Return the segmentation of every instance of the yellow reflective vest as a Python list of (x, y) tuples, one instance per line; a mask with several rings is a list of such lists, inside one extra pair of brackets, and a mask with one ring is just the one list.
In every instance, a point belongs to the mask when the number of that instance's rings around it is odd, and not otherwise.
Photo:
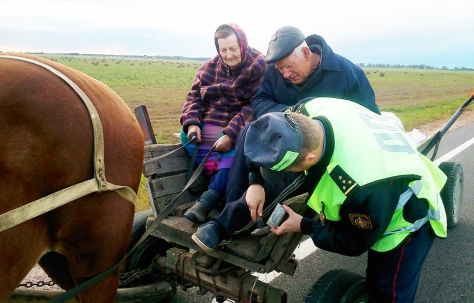
[(401, 243), (409, 233), (415, 231), (428, 220), (437, 236), (443, 238), (447, 236), (447, 227), (445, 210), (439, 194), (446, 181), (447, 177), (434, 163), (418, 152), (414, 144), (404, 131), (387, 119), (353, 102), (330, 98), (316, 98), (306, 103), (303, 110), (309, 117), (327, 120), (333, 128), (335, 145), (332, 157), (325, 172), (308, 200), (308, 205), (320, 214), (324, 201), (324, 213), (327, 220), (337, 221), (341, 220), (339, 213), (340, 207), (350, 195), (375, 182), (403, 176), (416, 176), (415, 180), (409, 183), (410, 189), (418, 198), (427, 200), (429, 204), (429, 209), (426, 217), (413, 223), (407, 222), (403, 217), (403, 205), (398, 206), (383, 236), (371, 248), (381, 252), (391, 250)]

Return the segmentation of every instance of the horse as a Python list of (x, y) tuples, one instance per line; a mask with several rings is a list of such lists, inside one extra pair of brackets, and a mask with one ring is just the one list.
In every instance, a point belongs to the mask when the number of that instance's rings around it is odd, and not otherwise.
[[(0, 52), (0, 214), (27, 207), (30, 202), (53, 196), (57, 193), (88, 180), (93, 180), (98, 185), (98, 189), (0, 232), (0, 302), (5, 302), (33, 267), (38, 263), (52, 280), (62, 288), (68, 290), (113, 266), (124, 257), (130, 239), (135, 209), (133, 201), (140, 185), (144, 153), (144, 137), (136, 118), (123, 100), (106, 85), (80, 72), (53, 61), (26, 54)], [(118, 287), (119, 274), (118, 269), (101, 281), (76, 296), (78, 302), (114, 302)], [(109, 190), (111, 185), (116, 188), (126, 189), (134, 195), (132, 200), (118, 190)], [(85, 105), (84, 98), (90, 100), (89, 107)], [(77, 92), (82, 91), (85, 97)]]

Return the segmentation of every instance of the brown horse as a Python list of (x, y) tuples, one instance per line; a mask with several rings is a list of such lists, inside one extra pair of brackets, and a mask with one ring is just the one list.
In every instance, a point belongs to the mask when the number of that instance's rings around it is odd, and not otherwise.
[[(45, 68), (29, 62), (0, 57), (0, 215), (71, 186), (94, 178), (96, 168), (94, 164), (95, 138), (91, 116), (82, 99), (65, 81)], [(111, 267), (123, 257), (130, 239), (134, 213), (134, 204), (112, 190), (92, 193), (6, 230), (0, 233), (0, 302), (5, 302), (34, 265), (38, 263), (53, 280), (64, 289), (68, 290)], [(129, 187), (136, 193), (140, 182), (143, 160), (144, 141), (142, 132), (133, 114), (121, 98), (105, 85), (82, 73), (57, 63), (41, 58), (13, 53), (0, 53), (0, 56), (9, 55), (30, 58), (44, 63), (54, 68), (71, 80), (85, 93), (95, 107), (101, 122), (103, 131), (105, 175), (104, 180), (113, 184)], [(81, 302), (114, 302), (118, 286), (118, 271), (116, 271), (75, 298)]]

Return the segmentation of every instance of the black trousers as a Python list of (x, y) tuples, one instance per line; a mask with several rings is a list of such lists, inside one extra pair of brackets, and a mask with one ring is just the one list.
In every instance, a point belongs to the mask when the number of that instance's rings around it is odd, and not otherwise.
[(246, 191), (248, 187), (248, 176), (250, 171), (246, 162), (246, 158), (244, 154), (244, 144), (247, 131), (252, 122), (248, 122), (242, 129), (239, 133), (235, 144), (236, 148), (236, 153), (230, 169), (229, 176), (226, 191), (226, 201), (229, 203), (238, 200)]
[(413, 233), (397, 248), (387, 252), (378, 252), (373, 250), (369, 250), (366, 274), (367, 283), (370, 293), (369, 303), (407, 303), (414, 302), (420, 276), (424, 262), (435, 239), (435, 235), (428, 221), (417, 232)]
[[(245, 136), (251, 123), (247, 123), (239, 134), (236, 143), (236, 153), (229, 174), (226, 192), (226, 205), (220, 214), (211, 219), (218, 229), (221, 240), (227, 240), (231, 238), (234, 232), (239, 231), (246, 227), (251, 221), (250, 211), (245, 198), (246, 192), (249, 186), (248, 179), (249, 169), (246, 162), (246, 158), (244, 154), (244, 146)], [(265, 182), (264, 186), (265, 192), (265, 208), (269, 205), (275, 205), (271, 203), (286, 189), (302, 173), (287, 173), (283, 180), (278, 184), (270, 184)], [(307, 192), (304, 185), (294, 190), (287, 198)], [(268, 209), (267, 214), (271, 213), (272, 209)], [(248, 230), (251, 231), (253, 227)]]

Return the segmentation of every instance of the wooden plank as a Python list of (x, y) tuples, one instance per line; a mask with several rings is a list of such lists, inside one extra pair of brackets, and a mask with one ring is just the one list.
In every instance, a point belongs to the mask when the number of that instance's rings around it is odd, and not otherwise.
[[(280, 263), (286, 261), (289, 257), (294, 251), (299, 243), (302, 237), (302, 233), (285, 233), (279, 237), (277, 242), (273, 248), (271, 252), (268, 260), (265, 266), (266, 271), (271, 271), (277, 268)], [(306, 203), (307, 194), (303, 194), (291, 198), (285, 201), (288, 206), (298, 214), (303, 214), (307, 211), (308, 207)], [(284, 271), (293, 268), (286, 266), (280, 266), (279, 270), (288, 274), (293, 275), (296, 268), (295, 266), (291, 272)]]
[[(177, 194), (181, 192), (186, 184), (187, 180), (186, 181), (187, 173), (182, 173), (180, 174), (174, 175), (162, 178), (153, 178), (150, 182), (150, 188), (154, 198), (158, 198), (174, 194)], [(202, 175), (200, 175), (193, 183), (190, 187), (190, 191), (195, 192), (202, 192), (208, 188), (209, 182), (207, 178)]]
[[(176, 215), (176, 213), (180, 213), (180, 214), (184, 213), (184, 210), (179, 207), (183, 205), (187, 204), (193, 201), (195, 201), (200, 197), (201, 193), (195, 193), (188, 190), (182, 194), (181, 195), (178, 199), (177, 206), (174, 212)], [(179, 193), (175, 194), (174, 194), (154, 199), (154, 204), (157, 211), (159, 213), (172, 201), (174, 200)]]
[(145, 105), (138, 105), (134, 110), (135, 115), (144, 136), (145, 144), (145, 145), (156, 144), (156, 140), (154, 132), (152, 127), (147, 109)]
[[(187, 172), (189, 168), (190, 157), (184, 149), (181, 149), (161, 159), (152, 162), (143, 166), (143, 173), (145, 177), (154, 176), (158, 177), (172, 175), (178, 173)], [(163, 155), (167, 153), (175, 150), (182, 146), (179, 144), (169, 145), (157, 144), (145, 146), (145, 155), (144, 160), (146, 161)]]
[(257, 255), (253, 257), (255, 260), (260, 261), (266, 259), (269, 255), (274, 247), (276, 242), (277, 242), (279, 237), (272, 233), (270, 233), (262, 239), (261, 244), (259, 247)]
[(257, 262), (266, 259), (274, 246), (277, 240), (278, 236), (271, 233), (263, 236), (254, 236), (247, 234), (238, 236), (238, 238), (234, 239), (228, 244), (225, 246), (225, 250), (233, 254), (241, 256)]
[(160, 156), (171, 151), (175, 150), (183, 145), (180, 144), (153, 144), (145, 146), (145, 160), (147, 160), (151, 158)]
[[(248, 234), (241, 235), (234, 239), (227, 245), (221, 249), (233, 255), (243, 257), (246, 259), (258, 262), (265, 261), (266, 263), (265, 268), (267, 272), (274, 270), (287, 257), (292, 253), (298, 244), (302, 235), (298, 233), (296, 234), (286, 234), (281, 236), (277, 236), (273, 234), (262, 236), (252, 236)], [(179, 241), (188, 243), (193, 242), (190, 238), (195, 231), (197, 226), (185, 218), (173, 216), (165, 220), (163, 224), (168, 225), (168, 233), (173, 234), (168, 236), (170, 241), (175, 242), (172, 238), (177, 237)], [(300, 214), (306, 207), (305, 199), (306, 195), (290, 198), (289, 203), (290, 207)], [(160, 201), (159, 206), (161, 210), (177, 195), (171, 195), (162, 198), (167, 199)], [(184, 193), (181, 204), (189, 202), (190, 193)], [(292, 274), (295, 272), (286, 272), (288, 266), (280, 266), (280, 269), (287, 274)], [(177, 233), (172, 232), (173, 228)]]
[[(152, 232), (152, 235), (177, 244), (196, 250), (202, 251), (200, 247), (191, 239), (191, 235), (197, 230), (197, 226), (185, 218), (183, 217), (171, 216), (171, 217), (164, 219), (160, 225)], [(262, 264), (235, 255), (222, 250), (223, 246), (210, 252), (205, 252), (206, 254), (220, 259), (224, 261), (255, 272), (263, 272), (264, 268)]]
[[(281, 271), (293, 275), (296, 265), (288, 263), (287, 259), (291, 259), (291, 255), (301, 239), (301, 234), (287, 234), (280, 236), (272, 234), (257, 237), (246, 234), (235, 238), (227, 245), (220, 247), (208, 255), (228, 259), (230, 263), (256, 271), (256, 268), (269, 272), (277, 268)], [(190, 158), (184, 149), (182, 149), (169, 156), (144, 166), (144, 175), (152, 176), (150, 187), (155, 204), (159, 211), (165, 207), (181, 192), (185, 185)], [(192, 240), (191, 236), (198, 227), (182, 216), (175, 216), (166, 218), (157, 230), (153, 232), (154, 235), (172, 242), (191, 248), (201, 250)], [(205, 176), (201, 175), (188, 190), (180, 196), (180, 205), (189, 204), (197, 199), (208, 186), (208, 180)], [(180, 144), (170, 145), (157, 144), (145, 147), (145, 160), (154, 158), (179, 148)], [(286, 202), (298, 213), (304, 212), (307, 207), (305, 201), (306, 195), (301, 195), (290, 199)]]
[[(230, 243), (219, 248), (219, 249), (230, 253), (237, 256), (241, 256), (253, 261), (259, 261), (264, 258), (259, 252), (264, 245), (268, 245), (273, 246), (278, 236), (272, 234), (262, 236), (255, 236), (247, 235), (233, 239)], [(163, 220), (162, 225), (166, 225), (169, 229), (167, 229), (173, 236), (169, 238), (177, 237), (183, 241), (189, 241), (194, 242), (191, 238), (192, 234), (196, 231), (198, 226), (184, 217), (172, 216)], [(256, 259), (260, 256), (260, 260)], [(156, 228), (160, 229), (161, 227)]]

